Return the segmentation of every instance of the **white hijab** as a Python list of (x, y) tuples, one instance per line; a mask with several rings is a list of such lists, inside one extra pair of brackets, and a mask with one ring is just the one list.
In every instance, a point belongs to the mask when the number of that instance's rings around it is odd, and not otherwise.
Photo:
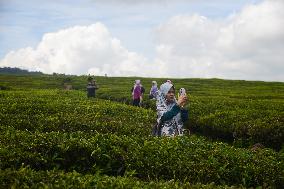
[(156, 104), (158, 113), (158, 121), (160, 121), (160, 119), (164, 113), (170, 110), (176, 103), (176, 98), (174, 98), (174, 102), (170, 103), (167, 103), (166, 96), (169, 91), (173, 86), (174, 85), (168, 82), (167, 82), (163, 84), (162, 84), (158, 93), (157, 100)]
[[(171, 83), (167, 82), (161, 85), (157, 101), (157, 117), (158, 115), (157, 122), (160, 123), (161, 123), (161, 119), (164, 114), (165, 113), (171, 110), (176, 103), (176, 98), (174, 98), (174, 101), (170, 103), (167, 103), (166, 96), (167, 95), (169, 91), (173, 86)], [(181, 118), (181, 114), (179, 113), (171, 119), (166, 121), (162, 123), (161, 134), (167, 136), (183, 135), (183, 124)], [(171, 134), (171, 130), (174, 130), (173, 134), (172, 132)]]

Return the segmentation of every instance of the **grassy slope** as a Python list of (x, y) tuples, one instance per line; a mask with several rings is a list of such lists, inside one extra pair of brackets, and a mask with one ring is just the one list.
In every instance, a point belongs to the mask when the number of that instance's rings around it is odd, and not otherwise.
[[(172, 79), (177, 89), (184, 86), (188, 92), (190, 100), (189, 106), (190, 112), (190, 121), (186, 123), (186, 127), (190, 128), (193, 132), (197, 132), (207, 136), (228, 141), (233, 141), (241, 146), (248, 146), (258, 142), (278, 150), (283, 146), (284, 136), (284, 83), (278, 82), (245, 81), (237, 80), (202, 79)], [(87, 76), (53, 76), (49, 75), (39, 76), (18, 76), (0, 75), (0, 85), (13, 89), (63, 89), (63, 82), (66, 78), (70, 78), (73, 88), (85, 93)], [(100, 87), (96, 94), (100, 98), (108, 99), (130, 104), (131, 102), (130, 90), (136, 78), (117, 78), (95, 77)], [(141, 78), (142, 82), (148, 94), (151, 84), (152, 78)], [(149, 108), (155, 109), (155, 103), (148, 100), (147, 94), (145, 94), (143, 106)], [(160, 84), (167, 79), (155, 79)]]
[[(169, 181), (173, 179), (177, 180), (181, 183), (189, 182), (193, 184), (198, 183), (206, 184), (214, 182), (223, 185), (239, 185), (250, 186), (269, 185), (277, 187), (283, 184), (283, 155), (268, 149), (261, 150), (254, 152), (250, 150), (235, 148), (223, 143), (210, 142), (200, 137), (192, 136), (188, 137), (166, 138), (149, 137), (150, 124), (154, 118), (152, 111), (102, 100), (87, 99), (84, 93), (80, 91), (42, 90), (27, 90), (23, 91), (1, 91), (0, 139), (1, 168), (4, 172), (0, 177), (4, 187), (24, 185), (34, 186), (39, 181), (46, 183), (53, 180), (54, 176), (58, 178), (57, 173), (48, 174), (48, 170), (58, 169), (68, 172), (75, 170), (83, 175), (67, 173), (66, 175), (61, 172), (57, 187), (69, 186), (73, 184), (67, 179), (74, 176), (79, 180), (79, 184), (92, 184), (86, 181), (87, 174), (94, 173), (98, 170), (107, 175), (122, 175), (126, 172), (131, 173), (142, 181), (149, 181), (144, 184), (149, 185), (154, 181), (156, 185), (162, 184), (163, 179)], [(122, 179), (118, 178), (106, 178), (105, 182), (115, 183), (119, 182), (128, 187), (135, 185), (136, 181)], [(29, 166), (35, 171), (27, 171), (20, 168), (22, 166)], [(103, 176), (96, 179), (105, 179)], [(11, 175), (8, 179), (5, 175)]]

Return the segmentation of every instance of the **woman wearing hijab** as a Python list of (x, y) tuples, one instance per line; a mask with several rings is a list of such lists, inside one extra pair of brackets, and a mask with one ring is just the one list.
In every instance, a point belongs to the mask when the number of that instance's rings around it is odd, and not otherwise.
[(158, 91), (157, 82), (156, 81), (152, 81), (152, 86), (150, 92), (149, 99), (156, 99), (156, 98)]
[(133, 106), (140, 106), (141, 104), (143, 92), (143, 88), (141, 84), (140, 80), (135, 80), (135, 83), (131, 90), (132, 92)]
[(174, 87), (171, 83), (167, 82), (160, 86), (160, 89), (156, 105), (157, 105), (157, 113), (158, 119), (157, 117), (158, 126), (157, 135), (160, 136), (182, 136), (184, 131), (183, 127), (183, 123), (188, 120), (188, 111), (183, 108), (187, 102), (187, 98), (186, 94), (184, 95), (179, 96), (178, 100), (176, 100), (175, 95), (175, 89)]

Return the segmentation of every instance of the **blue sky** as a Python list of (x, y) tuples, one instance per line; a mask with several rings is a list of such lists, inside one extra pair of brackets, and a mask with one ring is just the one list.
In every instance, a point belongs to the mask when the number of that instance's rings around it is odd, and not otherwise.
[[(272, 80), (283, 81), (284, 77), (279, 70), (284, 69), (282, 52), (284, 39), (284, 29), (283, 16), (284, 1), (280, 0), (81, 0), (45, 0), (0, 0), (0, 66), (20, 67), (25, 69), (41, 71), (48, 73), (56, 72), (74, 74), (87, 74), (104, 75), (105, 73), (116, 76), (187, 77), (197, 77), (208, 78), (215, 77), (233, 79), (262, 80)], [(172, 63), (176, 64), (175, 69), (172, 69)]]
[[(109, 29), (113, 36), (118, 37), (127, 48), (145, 54), (145, 56), (153, 56), (153, 37), (151, 34), (153, 27), (157, 26), (171, 17), (175, 15), (184, 14), (190, 14), (197, 13), (201, 15), (216, 19), (228, 16), (241, 9), (244, 5), (254, 3), (260, 2), (260, 0), (225, 0), (177, 1), (135, 1), (108, 1), (84, 0), (80, 1), (74, 0), (61, 0), (57, 1), (53, 0), (46, 1), (42, 0), (29, 0), (25, 1), (19, 0), (0, 0), (0, 23), (1, 27), (0, 32), (0, 58), (2, 58), (10, 51), (29, 46), (35, 47), (39, 42), (44, 34), (50, 32), (54, 32), (58, 30), (76, 25), (88, 25), (99, 21), (105, 24)], [(139, 33), (139, 40), (137, 40), (137, 33)]]

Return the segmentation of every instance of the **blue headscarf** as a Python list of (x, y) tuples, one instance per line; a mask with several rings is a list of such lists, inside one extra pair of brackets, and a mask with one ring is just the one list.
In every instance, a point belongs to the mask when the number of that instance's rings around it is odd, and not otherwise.
[(160, 86), (160, 90), (161, 96), (162, 94), (165, 98), (166, 96), (169, 91), (173, 86), (171, 83), (167, 82), (163, 84)]

